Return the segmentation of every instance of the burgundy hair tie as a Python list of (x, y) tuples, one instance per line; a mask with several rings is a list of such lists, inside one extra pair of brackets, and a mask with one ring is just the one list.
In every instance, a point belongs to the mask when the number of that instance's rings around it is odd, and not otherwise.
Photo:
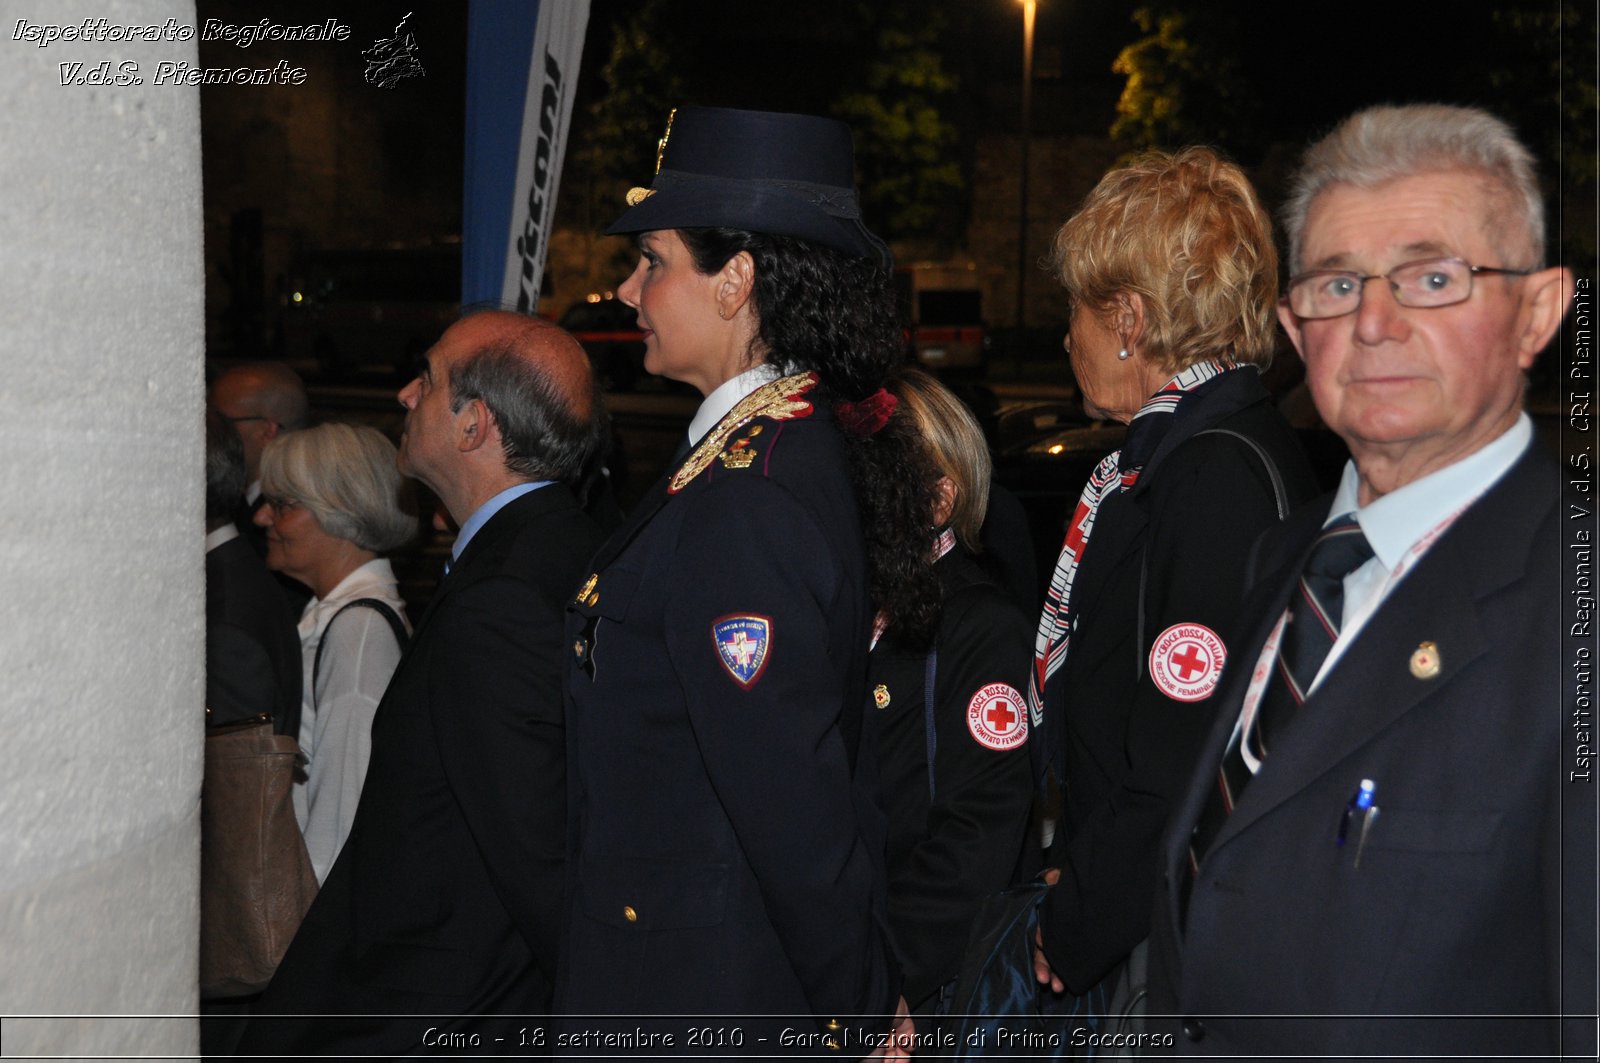
[(841, 402), (836, 404), (835, 411), (844, 429), (856, 437), (865, 438), (877, 433), (885, 426), (898, 404), (897, 396), (880, 387), (877, 391), (856, 402)]

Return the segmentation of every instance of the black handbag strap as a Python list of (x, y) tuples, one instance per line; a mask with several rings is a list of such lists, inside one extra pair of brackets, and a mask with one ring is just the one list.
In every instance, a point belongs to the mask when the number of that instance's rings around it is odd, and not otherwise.
[(388, 623), (403, 654), (408, 642), (408, 636), (403, 622), (393, 608), (381, 600), (374, 598), (362, 598), (350, 602), (339, 609), (324, 628), (314, 659), (311, 692), (311, 698), (314, 708), (316, 704), (316, 688), (322, 658), (328, 634), (339, 617), (350, 610), (359, 607), (366, 607), (376, 610)]
[(1279, 521), (1285, 520), (1291, 511), (1284, 483), (1273, 459), (1263, 446), (1251, 437), (1229, 428), (1214, 427), (1197, 432), (1195, 437), (1212, 434), (1226, 435), (1242, 442), (1255, 453), (1265, 468), (1273, 493)]
[[(1285, 486), (1280, 473), (1270, 454), (1258, 442), (1246, 435), (1228, 428), (1214, 427), (1195, 433), (1195, 437), (1212, 434), (1229, 436), (1243, 443), (1256, 454), (1265, 469), (1274, 497), (1275, 508), (1280, 522), (1286, 519), (1291, 510)], [(1145, 593), (1148, 571), (1149, 552), (1147, 539), (1141, 554), (1139, 591), (1137, 599), (1136, 640), (1136, 680), (1142, 682), (1146, 650), (1143, 642)]]

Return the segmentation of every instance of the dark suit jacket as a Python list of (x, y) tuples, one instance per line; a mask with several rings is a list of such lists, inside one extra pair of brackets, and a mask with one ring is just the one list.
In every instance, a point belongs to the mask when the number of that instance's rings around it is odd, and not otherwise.
[[(492, 1034), (489, 1023), (448, 1018), (461, 1012), (539, 1015), (548, 1011), (555, 970), (565, 828), (564, 732), (560, 686), (561, 611), (598, 543), (598, 532), (565, 487), (552, 484), (512, 501), (479, 530), (435, 592), (375, 714), (369, 770), (349, 837), (256, 1012), (346, 1014), (343, 1019), (251, 1022), (240, 1052), (390, 1054), (421, 1051), (423, 1031)], [(499, 1049), (520, 1051), (514, 1021)]]
[[(1556, 1021), (1515, 1016), (1594, 1008), (1594, 788), (1568, 781), (1573, 720), (1571, 653), (1563, 651), (1561, 544), (1555, 470), (1542, 453), (1531, 452), (1450, 527), (1386, 599), (1282, 732), (1201, 864), (1184, 925), (1178, 908), (1190, 833), (1214, 778), (1261, 646), (1281, 613), (1330, 505), (1321, 501), (1263, 539), (1261, 578), (1246, 603), (1252, 626), (1229, 665), (1216, 728), (1165, 839), (1164, 880), (1152, 932), (1153, 1010), (1191, 1017), (1175, 1034), (1180, 1052), (1374, 1058), (1390, 1054), (1549, 1053), (1556, 1049)], [(1342, 813), (1363, 779), (1374, 780), (1379, 811), (1356, 868), (1356, 843), (1335, 844)], [(1442, 669), (1432, 678), (1413, 675), (1410, 659), (1422, 641), (1435, 642)], [(1592, 1059), (1593, 1019), (1586, 1032)]]
[(206, 638), (206, 707), (212, 711), (208, 723), (223, 724), (264, 713), (272, 714), (278, 733), (294, 733), (283, 729), (298, 718), (301, 700), (302, 666), (299, 635), (281, 594), (267, 569), (243, 538), (234, 538), (206, 552), (207, 633)]
[(1216, 697), (1180, 687), (1176, 698), (1154, 680), (1150, 664), (1151, 648), (1176, 625), (1202, 625), (1222, 640), (1229, 660), (1239, 651), (1232, 639), (1250, 545), (1279, 518), (1273, 486), (1262, 458), (1236, 436), (1206, 431), (1220, 427), (1248, 438), (1271, 456), (1291, 507), (1313, 498), (1316, 485), (1303, 451), (1252, 370), (1240, 369), (1214, 380), (1168, 431), (1131, 489), (1109, 495), (1100, 508), (1072, 593), (1074, 634), (1045, 712), (1061, 714), (1064, 809), (1046, 865), (1062, 869), (1061, 881), (1048, 893), (1041, 914), (1046, 954), (1070, 990), (1082, 994), (1098, 983), (1147, 935), (1162, 833), (1174, 802), (1181, 795), (1216, 712)]
[[(716, 427), (687, 462), (724, 453), (674, 494), (661, 482), (595, 560), (596, 578), (573, 603), (567, 630), (572, 821), (570, 889), (558, 1010), (569, 1015), (613, 1015), (609, 1027), (674, 1033), (673, 1053), (712, 1054), (686, 1041), (686, 1030), (713, 1015), (740, 1015), (747, 1053), (782, 1051), (776, 1039), (786, 1025), (820, 1036), (830, 1020), (853, 1030), (860, 1015), (892, 1013), (899, 984), (883, 927), (882, 828), (863, 823), (856, 782), (869, 626), (864, 550), (843, 442), (823, 399), (810, 393), (815, 408), (786, 419), (760, 417), (723, 442)], [(724, 621), (750, 617), (740, 643)], [(568, 1033), (596, 1029), (592, 1020), (572, 1018)]]

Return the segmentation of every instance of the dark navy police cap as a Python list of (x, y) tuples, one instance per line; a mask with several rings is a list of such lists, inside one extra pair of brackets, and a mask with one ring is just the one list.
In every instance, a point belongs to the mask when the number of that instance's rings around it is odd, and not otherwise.
[(855, 186), (851, 128), (841, 121), (809, 115), (687, 106), (673, 110), (657, 156), (657, 171), (649, 188), (633, 188), (628, 194), (629, 208), (604, 231), (607, 236), (676, 228), (723, 227), (801, 238), (891, 267), (893, 261), (886, 244), (863, 225)]

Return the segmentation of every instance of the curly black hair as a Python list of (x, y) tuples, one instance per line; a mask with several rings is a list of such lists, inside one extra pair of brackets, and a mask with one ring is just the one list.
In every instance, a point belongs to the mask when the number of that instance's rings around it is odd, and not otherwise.
[(907, 411), (897, 410), (880, 431), (861, 439), (847, 435), (853, 485), (861, 505), (872, 596), (901, 647), (914, 652), (931, 647), (942, 615), (942, 589), (934, 569), (932, 520), (941, 473)]
[[(752, 300), (759, 323), (759, 340), (769, 362), (788, 372), (815, 372), (835, 401), (857, 402), (882, 388), (890, 370), (904, 359), (905, 346), (889, 274), (874, 262), (798, 238), (726, 228), (677, 229), (699, 272), (710, 275), (742, 251), (750, 254), (755, 266)], [(932, 565), (929, 526), (939, 474), (908, 417), (892, 416), (881, 430), (864, 438), (845, 431), (853, 486), (862, 518), (872, 600), (906, 647), (930, 645), (941, 613), (941, 590)]]
[(759, 323), (759, 338), (771, 362), (788, 372), (814, 371), (837, 400), (857, 401), (880, 389), (889, 370), (903, 358), (904, 340), (895, 305), (891, 277), (875, 263), (798, 238), (726, 228), (677, 229), (700, 274), (714, 273), (741, 251), (750, 253), (756, 269), (752, 299)]

